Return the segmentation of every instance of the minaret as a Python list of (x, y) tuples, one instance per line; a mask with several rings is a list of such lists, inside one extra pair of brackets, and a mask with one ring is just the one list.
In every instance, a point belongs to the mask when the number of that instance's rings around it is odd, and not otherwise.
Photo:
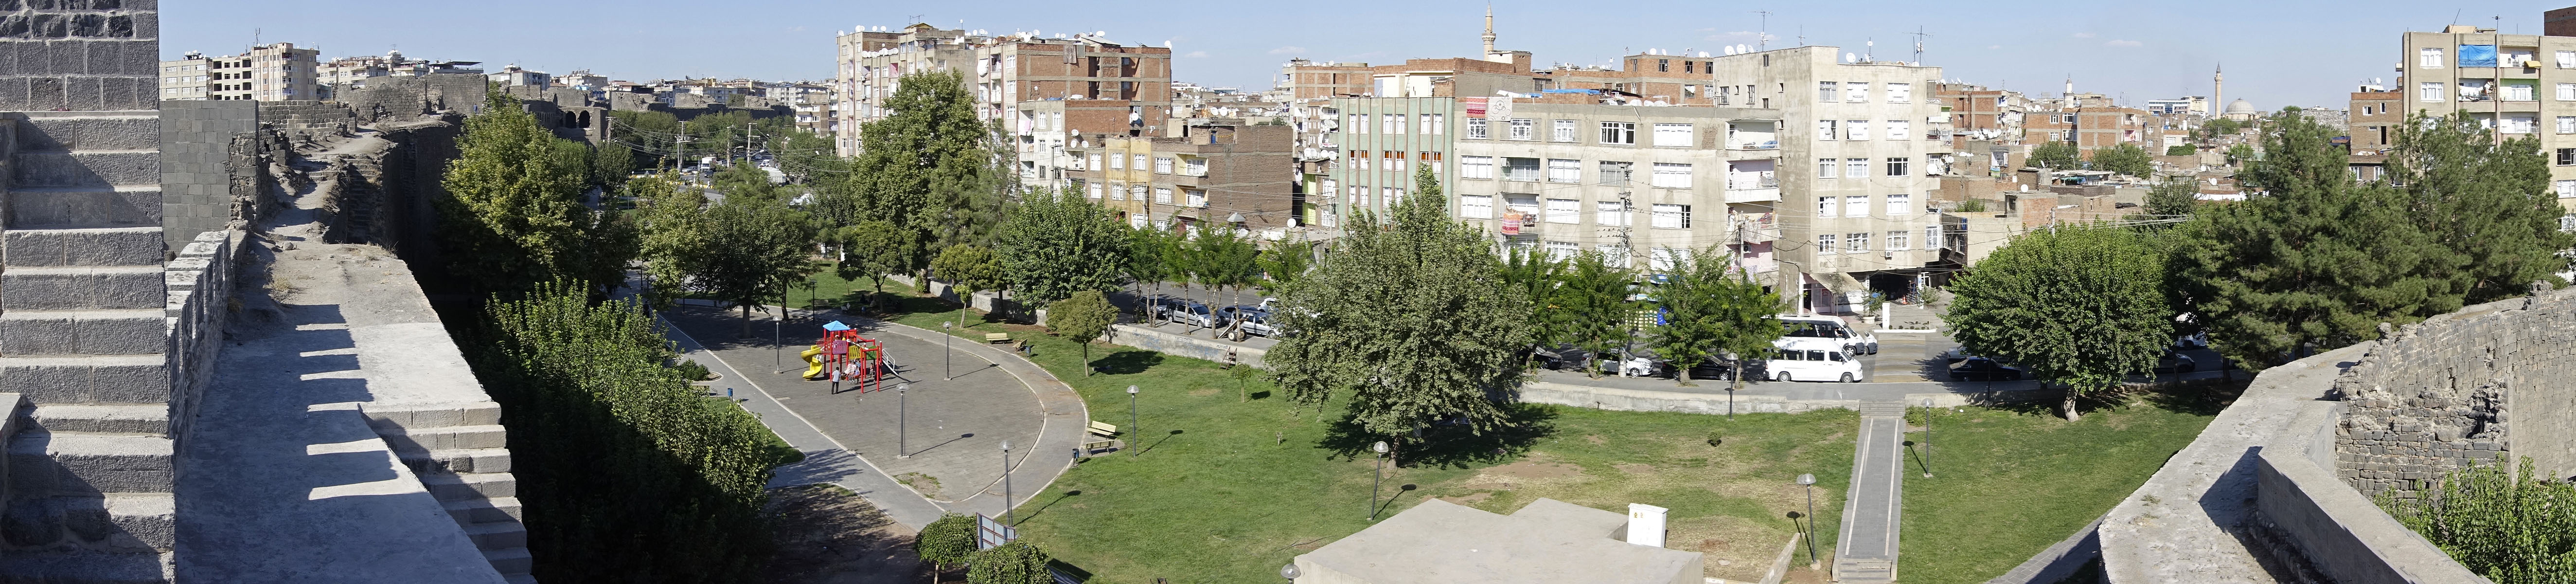
[(1496, 36), (1493, 30), (1493, 18), (1491, 8), (1489, 4), (1484, 19), (1485, 28), (1481, 37), (1484, 54), (1491, 56), (1495, 51), (1495, 44)]
[(2213, 80), (2213, 97), (2210, 105), (2213, 114), (2222, 114), (2225, 110), (2225, 103), (2223, 99), (2223, 64), (2219, 64), (2214, 71)]

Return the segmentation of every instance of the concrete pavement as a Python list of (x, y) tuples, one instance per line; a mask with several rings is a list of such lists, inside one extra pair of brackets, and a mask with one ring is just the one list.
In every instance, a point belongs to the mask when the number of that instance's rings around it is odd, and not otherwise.
[(1901, 517), (1904, 452), (1905, 402), (1871, 402), (1863, 405), (1854, 465), (1836, 548), (1833, 576), (1837, 582), (1889, 582), (1894, 580), (1898, 547), (1899, 521)]

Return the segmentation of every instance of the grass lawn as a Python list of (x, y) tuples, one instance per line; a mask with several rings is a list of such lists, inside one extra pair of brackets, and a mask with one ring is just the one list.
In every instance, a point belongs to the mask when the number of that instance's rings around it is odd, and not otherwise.
[[(1032, 341), (1036, 361), (1084, 394), (1094, 419), (1125, 427), (1137, 449), (1087, 460), (1019, 507), (1022, 534), (1070, 565), (1093, 574), (1093, 582), (1145, 584), (1162, 577), (1173, 583), (1270, 581), (1280, 564), (1368, 526), (1373, 462), (1365, 448), (1377, 438), (1354, 435), (1339, 423), (1341, 406), (1296, 409), (1263, 380), (1239, 381), (1215, 363), (1095, 343), (1088, 355), (1109, 373), (1085, 378), (1080, 347), (1032, 326), (987, 322), (977, 312), (961, 337), (1007, 331)], [(1403, 454), (1406, 466), (1386, 468), (1382, 518), (1433, 497), (1507, 514), (1541, 496), (1623, 513), (1630, 502), (1670, 507), (1670, 547), (1708, 552), (1708, 576), (1757, 580), (1794, 529), (1784, 513), (1805, 510), (1806, 498), (1792, 480), (1799, 473), (1814, 473), (1821, 482), (1814, 491), (1823, 549), (1830, 549), (1851, 462), (1856, 413), (1841, 410), (1797, 415), (1749, 414), (1734, 420), (1696, 414), (1617, 412), (1533, 405), (1519, 408), (1520, 429), (1487, 437), (1441, 436), (1442, 447)], [(952, 304), (911, 297), (897, 321), (933, 330), (957, 317)], [(1141, 429), (1129, 423), (1127, 386), (1140, 387), (1136, 407)]]
[[(2209, 400), (2184, 400), (2161, 394), (2086, 413), (2070, 424), (2047, 408), (1934, 410), (1930, 420), (1931, 469), (1936, 478), (1921, 478), (1921, 448), (1907, 458), (1913, 474), (1905, 477), (1899, 577), (1903, 582), (1929, 584), (1984, 582), (2007, 571), (2102, 515), (2142, 484), (2175, 452), (2193, 440), (2219, 409)], [(1919, 424), (1925, 410), (1917, 407), (1910, 417)], [(1907, 439), (1926, 441), (1919, 428)]]

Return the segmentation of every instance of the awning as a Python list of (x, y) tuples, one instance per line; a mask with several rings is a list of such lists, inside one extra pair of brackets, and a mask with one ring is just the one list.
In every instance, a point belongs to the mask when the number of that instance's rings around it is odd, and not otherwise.
[(1847, 274), (1838, 272), (1829, 272), (1825, 273), (1814, 273), (1808, 274), (1809, 278), (1833, 293), (1842, 294), (1866, 290), (1865, 284)]

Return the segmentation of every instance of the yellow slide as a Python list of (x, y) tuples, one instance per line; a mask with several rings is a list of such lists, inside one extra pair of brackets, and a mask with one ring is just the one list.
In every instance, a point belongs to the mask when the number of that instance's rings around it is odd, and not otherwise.
[(805, 380), (819, 380), (824, 378), (826, 365), (822, 357), (823, 349), (820, 345), (815, 345), (804, 351), (800, 352), (800, 357), (810, 366), (803, 376)]

